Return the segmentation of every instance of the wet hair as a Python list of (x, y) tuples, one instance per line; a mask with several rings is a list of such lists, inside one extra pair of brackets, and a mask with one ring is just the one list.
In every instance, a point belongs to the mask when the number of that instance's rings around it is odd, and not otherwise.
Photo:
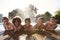
[(43, 17), (39, 17), (38, 20), (40, 19), (44, 20)]
[(31, 22), (31, 19), (30, 18), (26, 18), (25, 21), (26, 22), (27, 21)]
[(52, 20), (56, 21), (56, 19), (54, 18), (50, 18), (50, 20)]
[(14, 18), (13, 17), (12, 23), (15, 24), (16, 19), (17, 21), (17, 22), (21, 23), (21, 19), (18, 17)]
[(5, 20), (10, 20), (6, 17), (4, 17), (3, 16), (2, 21)]

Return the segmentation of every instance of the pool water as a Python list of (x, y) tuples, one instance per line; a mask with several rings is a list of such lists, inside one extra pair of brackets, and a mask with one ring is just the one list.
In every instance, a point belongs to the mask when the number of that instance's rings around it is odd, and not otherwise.
[(0, 23), (0, 32), (5, 30), (2, 23)]
[(57, 26), (56, 30), (60, 30), (60, 24), (57, 24), (58, 28)]

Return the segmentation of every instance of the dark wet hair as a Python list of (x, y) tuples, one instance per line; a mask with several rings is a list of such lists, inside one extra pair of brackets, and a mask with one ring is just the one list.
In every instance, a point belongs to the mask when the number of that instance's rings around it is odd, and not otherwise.
[(50, 18), (50, 20), (52, 20), (56, 21), (56, 19), (54, 18)]
[(40, 19), (44, 20), (43, 17), (39, 17), (38, 19)]
[(21, 23), (21, 19), (18, 17), (14, 18), (13, 18), (12, 22), (14, 25), (16, 20), (20, 23)]
[(27, 21), (31, 22), (31, 19), (30, 18), (26, 18), (25, 21), (26, 22)]
[(6, 17), (4, 17), (3, 16), (2, 21), (5, 20), (10, 20)]

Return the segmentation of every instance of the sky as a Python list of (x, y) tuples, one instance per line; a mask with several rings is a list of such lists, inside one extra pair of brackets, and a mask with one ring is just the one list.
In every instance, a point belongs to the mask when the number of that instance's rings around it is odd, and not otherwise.
[(20, 9), (24, 11), (24, 9), (26, 9), (29, 5), (30, 4), (35, 5), (33, 6), (37, 7), (38, 11), (37, 10), (37, 14), (42, 14), (46, 12), (47, 11), (48, 11), (53, 15), (54, 15), (56, 10), (60, 9), (60, 0), (0, 0), (0, 14), (3, 14), (3, 16), (8, 16), (8, 13), (12, 11), (12, 10), (18, 8), (16, 9)]

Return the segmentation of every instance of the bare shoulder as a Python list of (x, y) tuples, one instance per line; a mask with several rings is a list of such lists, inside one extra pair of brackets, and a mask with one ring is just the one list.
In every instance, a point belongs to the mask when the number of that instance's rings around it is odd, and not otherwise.
[(15, 27), (13, 23), (9, 23), (11, 27), (12, 26)]
[(34, 27), (32, 25), (29, 26)]

